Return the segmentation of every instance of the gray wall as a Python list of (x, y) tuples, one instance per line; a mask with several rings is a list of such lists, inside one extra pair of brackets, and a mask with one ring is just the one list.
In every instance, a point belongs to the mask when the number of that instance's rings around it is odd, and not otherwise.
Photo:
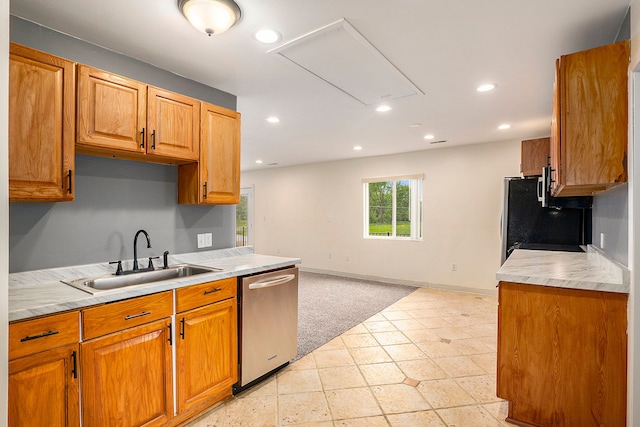
[[(190, 206), (177, 204), (177, 167), (172, 166), (80, 155), (76, 155), (76, 193), (74, 202), (46, 203), (9, 203), (9, 270), (13, 272), (133, 258), (133, 236), (138, 229), (145, 229), (151, 236), (152, 250), (139, 241), (139, 257), (161, 255), (166, 250), (177, 253), (197, 251), (196, 233), (213, 232), (213, 249), (235, 246), (235, 206)], [(130, 58), (11, 16), (10, 37), (12, 41), (177, 92), (232, 109), (236, 109), (236, 97)]]
[(593, 222), (593, 244), (600, 248), (600, 232), (605, 234), (603, 250), (616, 260), (628, 267), (629, 260), (628, 257), (629, 252), (628, 247), (629, 243), (628, 188), (628, 183), (620, 186), (597, 195), (594, 198), (592, 218)]
[[(629, 227), (628, 218), (629, 202), (628, 185), (626, 184), (600, 194), (594, 196), (593, 211), (593, 245), (600, 247), (600, 234), (604, 232), (605, 238), (604, 251), (606, 252), (616, 260), (629, 267)], [(615, 42), (625, 40), (630, 38), (630, 9), (628, 9), (621, 25), (617, 36)]]

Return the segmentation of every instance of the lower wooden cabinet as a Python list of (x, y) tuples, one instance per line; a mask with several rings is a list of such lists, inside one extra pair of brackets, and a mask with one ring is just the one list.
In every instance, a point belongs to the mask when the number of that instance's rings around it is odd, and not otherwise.
[(221, 399), (221, 395), (231, 395), (231, 386), (237, 382), (237, 300), (233, 298), (182, 313), (177, 314), (176, 358), (177, 372), (177, 394), (178, 414), (203, 405), (210, 405)]
[(168, 422), (173, 415), (171, 336), (170, 327), (172, 321), (168, 318), (84, 342), (80, 345), (82, 376), (82, 419), (84, 427), (122, 426), (160, 426)]
[[(168, 291), (90, 307), (80, 311), (59, 314), (13, 323), (9, 327), (9, 427), (61, 427), (69, 426), (98, 427), (176, 426), (181, 425), (216, 403), (230, 396), (238, 374), (236, 277), (176, 289), (174, 310), (174, 291)], [(176, 325), (171, 324), (175, 312)], [(174, 408), (174, 389), (177, 404)], [(80, 342), (80, 329), (84, 340)]]
[(79, 407), (79, 377), (78, 362), (79, 312), (69, 312), (15, 323), (9, 324), (8, 407), (8, 425), (12, 427), (39, 426), (56, 427), (80, 425)]
[(557, 288), (500, 281), (499, 288), (497, 375), (497, 396), (509, 401), (508, 420), (526, 426), (624, 426), (626, 421), (627, 294)]
[(18, 427), (38, 427), (79, 426), (79, 404), (77, 365), (78, 344), (74, 344), (17, 359), (9, 362), (9, 380), (8, 425)]

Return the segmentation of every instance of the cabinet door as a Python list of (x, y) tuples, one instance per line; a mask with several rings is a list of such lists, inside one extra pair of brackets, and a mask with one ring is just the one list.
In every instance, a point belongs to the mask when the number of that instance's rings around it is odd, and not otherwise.
[(238, 204), (240, 197), (240, 113), (209, 104), (203, 104), (201, 119), (201, 149), (200, 172), (203, 185), (201, 202), (213, 204)]
[(525, 176), (538, 176), (542, 174), (542, 168), (546, 167), (550, 150), (550, 138), (539, 138), (537, 139), (527, 140), (521, 141), (521, 173)]
[(61, 58), (11, 43), (10, 49), (9, 72), (9, 200), (40, 201), (64, 201), (73, 200), (75, 111), (75, 64)]
[(614, 293), (568, 289), (504, 282), (499, 283), (497, 396), (509, 400), (509, 418), (531, 425), (552, 426), (576, 426), (599, 425), (624, 426), (626, 415), (627, 295)]
[(12, 427), (35, 427), (48, 426), (52, 427), (79, 426), (79, 400), (77, 372), (77, 355), (78, 345), (74, 344), (14, 360), (9, 363), (9, 380), (8, 425)]
[(561, 57), (558, 72), (558, 88), (559, 108), (554, 112), (560, 116), (556, 123), (559, 127), (559, 146), (551, 153), (558, 156), (556, 184), (552, 195), (557, 196), (591, 195), (627, 181), (628, 92), (627, 77), (630, 53), (629, 40)]
[(78, 121), (77, 143), (80, 151), (85, 147), (120, 150), (141, 153), (145, 153), (146, 100), (147, 86), (142, 83), (79, 64), (78, 71), (78, 101), (77, 105)]
[(237, 382), (237, 300), (233, 298), (176, 315), (179, 326), (176, 335), (177, 392), (178, 412), (181, 413), (201, 404), (213, 404), (223, 393), (230, 395), (232, 385)]
[(172, 369), (170, 319), (164, 319), (85, 342), (80, 345), (81, 357), (83, 423), (84, 427), (121, 426), (153, 426), (162, 425), (173, 416)]
[(153, 155), (176, 159), (197, 161), (199, 157), (199, 133), (200, 101), (186, 96), (166, 91), (152, 87), (148, 87), (148, 136), (147, 153)]

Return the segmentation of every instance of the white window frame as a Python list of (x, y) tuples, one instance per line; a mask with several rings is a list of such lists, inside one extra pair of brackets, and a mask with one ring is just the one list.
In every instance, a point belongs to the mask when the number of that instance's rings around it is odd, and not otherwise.
[[(403, 240), (421, 241), (423, 233), (422, 230), (423, 224), (422, 207), (424, 174), (387, 177), (375, 178), (367, 178), (362, 180), (363, 188), (363, 215), (363, 238), (368, 239)], [(369, 184), (376, 182), (392, 182), (392, 234), (389, 236), (373, 236), (369, 234)], [(410, 181), (410, 195), (411, 202), (410, 209), (411, 235), (407, 237), (396, 235), (397, 217), (396, 185), (397, 181), (406, 181)]]

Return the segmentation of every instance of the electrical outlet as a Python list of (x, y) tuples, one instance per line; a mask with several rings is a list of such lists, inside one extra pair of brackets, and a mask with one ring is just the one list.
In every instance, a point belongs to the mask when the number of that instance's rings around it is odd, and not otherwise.
[(457, 271), (457, 265), (456, 263), (452, 263), (451, 266), (451, 271)]

